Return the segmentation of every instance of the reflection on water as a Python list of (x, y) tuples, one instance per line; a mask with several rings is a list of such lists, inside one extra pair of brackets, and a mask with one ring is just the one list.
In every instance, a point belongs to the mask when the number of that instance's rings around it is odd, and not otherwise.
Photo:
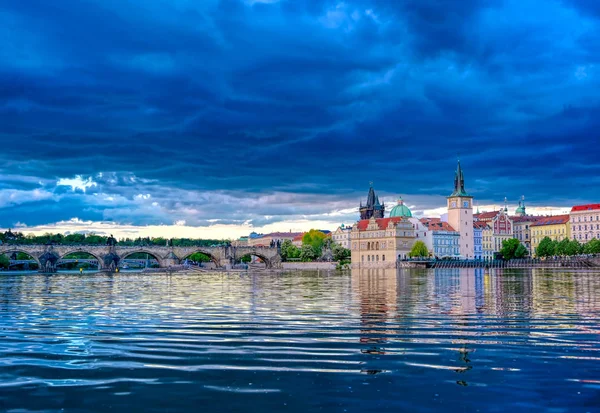
[(459, 269), (417, 270), (367, 269), (346, 274), (311, 272), (260, 274), (147, 275), (127, 274), (0, 276), (0, 411), (95, 411), (132, 409), (142, 411), (195, 411), (202, 407), (207, 411), (302, 411), (320, 409), (327, 411), (508, 411), (596, 411), (600, 393), (600, 274), (589, 272)]

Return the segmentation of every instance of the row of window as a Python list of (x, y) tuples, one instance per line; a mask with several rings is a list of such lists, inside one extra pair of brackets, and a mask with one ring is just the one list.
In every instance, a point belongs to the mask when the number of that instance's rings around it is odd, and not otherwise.
[[(596, 215), (595, 220), (596, 221), (600, 221), (600, 215)], [(582, 222), (581, 216), (579, 216), (577, 220), (577, 222)], [(584, 216), (583, 218), (583, 222), (587, 222), (587, 216)], [(593, 216), (589, 216), (590, 220), (588, 221), (594, 221), (594, 217)], [(572, 217), (571, 223), (572, 221), (572, 223), (576, 222), (575, 217)]]
[[(573, 234), (573, 239), (586, 240), (595, 238), (593, 234), (589, 234), (589, 238), (588, 239), (588, 234), (584, 234), (584, 236), (581, 235), (583, 234), (579, 234), (577, 235)], [(600, 239), (600, 233), (596, 234), (596, 239)]]
[[(579, 226), (573, 226), (573, 230), (577, 230), (577, 229), (581, 231), (582, 229), (582, 225), (577, 225)], [(583, 230), (588, 230), (588, 226), (587, 225), (583, 225)], [(594, 229), (594, 225), (592, 224), (590, 224), (589, 229), (592, 230)], [(600, 224), (596, 224), (596, 230), (600, 230)]]
[[(378, 262), (379, 260), (379, 255), (367, 255), (367, 262)], [(382, 255), (381, 261), (385, 261), (385, 255)], [(362, 259), (363, 263), (365, 261), (365, 257), (363, 254)]]
[(566, 232), (565, 228), (560, 228), (557, 233), (557, 229), (555, 229), (537, 230), (533, 231), (533, 235), (550, 235), (563, 234)]

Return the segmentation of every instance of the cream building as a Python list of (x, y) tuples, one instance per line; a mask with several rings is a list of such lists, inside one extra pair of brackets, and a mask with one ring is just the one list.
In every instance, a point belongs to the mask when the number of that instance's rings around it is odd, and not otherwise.
[(351, 235), (351, 254), (352, 268), (396, 268), (396, 260), (407, 258), (415, 240), (415, 231), (412, 223), (405, 217), (394, 217), (390, 218), (372, 219), (358, 221), (352, 228)]
[(570, 222), (571, 238), (577, 240), (581, 243), (585, 243), (594, 238), (600, 239), (600, 204), (589, 204), (585, 205), (580, 205), (572, 207), (570, 214)]
[(474, 258), (473, 214), (472, 203), (473, 198), (465, 190), (464, 181), (464, 177), (459, 160), (455, 174), (454, 183), (454, 191), (448, 198), (448, 224), (460, 234), (459, 239), (459, 253), (461, 257), (470, 259)]
[(347, 249), (351, 249), (351, 234), (352, 226), (346, 226), (343, 224), (335, 230), (332, 234), (332, 240), (336, 243)]

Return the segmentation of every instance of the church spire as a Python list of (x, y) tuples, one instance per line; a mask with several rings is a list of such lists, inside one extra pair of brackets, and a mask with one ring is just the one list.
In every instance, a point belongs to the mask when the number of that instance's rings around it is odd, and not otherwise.
[(454, 190), (452, 194), (449, 196), (469, 196), (466, 192), (465, 190), (464, 177), (460, 162), (460, 160), (458, 160), (457, 164), (457, 168), (455, 173), (454, 182)]

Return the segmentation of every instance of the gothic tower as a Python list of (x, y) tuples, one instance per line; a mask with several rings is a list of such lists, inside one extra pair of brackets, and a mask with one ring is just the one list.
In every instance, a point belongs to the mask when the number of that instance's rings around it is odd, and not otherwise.
[(473, 215), (472, 202), (474, 198), (465, 191), (464, 180), (464, 176), (461, 167), (459, 160), (454, 179), (454, 190), (448, 198), (448, 223), (460, 234), (459, 241), (459, 249), (461, 257), (472, 259), (474, 255)]
[(363, 206), (361, 201), (359, 208), (360, 214), (360, 220), (369, 219), (374, 216), (377, 219), (384, 218), (385, 209), (385, 205), (379, 202), (378, 196), (375, 194), (371, 181), (369, 191), (367, 199), (367, 204)]

